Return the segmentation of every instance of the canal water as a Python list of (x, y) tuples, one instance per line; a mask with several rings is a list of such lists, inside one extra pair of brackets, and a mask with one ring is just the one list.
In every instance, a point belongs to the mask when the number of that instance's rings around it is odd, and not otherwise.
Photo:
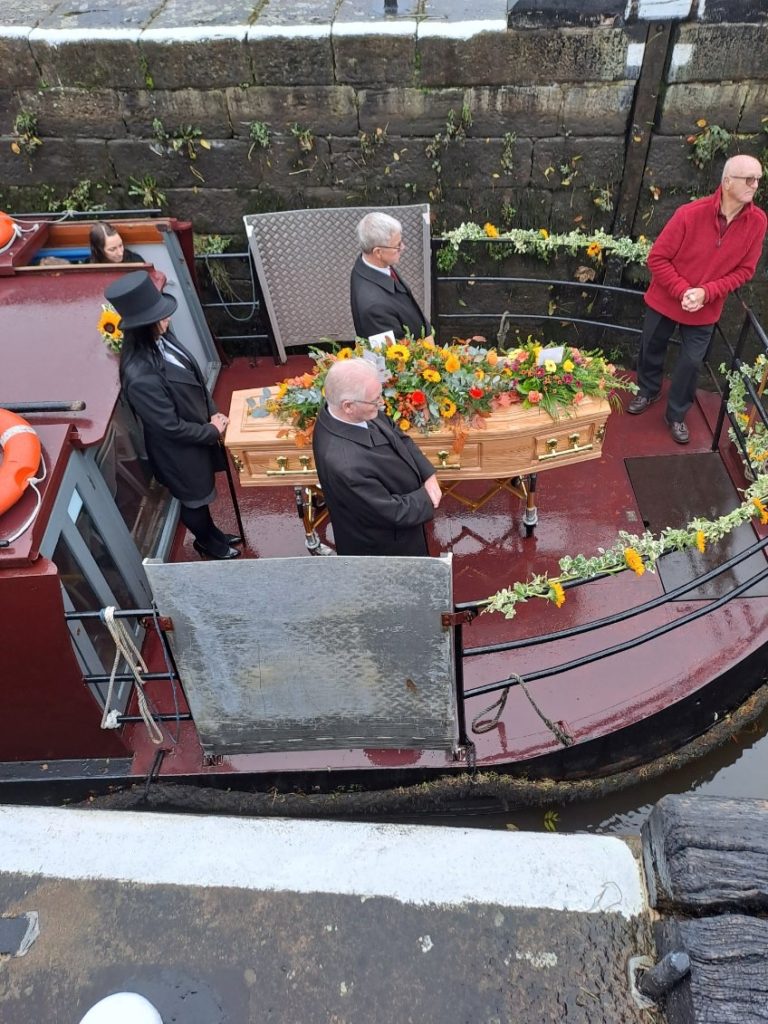
[(637, 835), (652, 806), (665, 795), (687, 793), (733, 798), (738, 797), (768, 798), (768, 708), (761, 716), (714, 752), (681, 768), (656, 779), (598, 799), (519, 811), (483, 815), (457, 820), (441, 819), (440, 823), (503, 829), (510, 828), (531, 831), (584, 832), (620, 835)]

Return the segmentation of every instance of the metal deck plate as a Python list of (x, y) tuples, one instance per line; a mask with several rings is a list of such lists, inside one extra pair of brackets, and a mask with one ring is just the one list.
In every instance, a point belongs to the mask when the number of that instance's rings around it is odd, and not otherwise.
[(452, 634), (441, 626), (440, 613), (453, 610), (451, 557), (437, 559), (359, 557), (251, 559), (240, 562), (144, 563), (159, 613), (174, 620), (170, 640), (202, 745), (207, 753), (225, 754), (324, 749), (369, 748), (454, 749), (458, 741)]

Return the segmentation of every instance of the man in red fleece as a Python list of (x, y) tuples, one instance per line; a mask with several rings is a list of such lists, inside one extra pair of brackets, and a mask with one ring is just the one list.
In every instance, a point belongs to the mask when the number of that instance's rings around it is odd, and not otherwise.
[(645, 295), (646, 309), (638, 366), (639, 393), (628, 406), (628, 412), (637, 416), (659, 399), (667, 345), (676, 325), (680, 329), (681, 349), (670, 387), (665, 418), (675, 442), (686, 445), (690, 436), (684, 420), (694, 398), (698, 375), (726, 297), (753, 277), (761, 252), (767, 221), (766, 214), (752, 202), (762, 179), (761, 162), (744, 154), (730, 158), (724, 166), (720, 188), (712, 195), (691, 202), (675, 211), (651, 248), (647, 261), (653, 278)]

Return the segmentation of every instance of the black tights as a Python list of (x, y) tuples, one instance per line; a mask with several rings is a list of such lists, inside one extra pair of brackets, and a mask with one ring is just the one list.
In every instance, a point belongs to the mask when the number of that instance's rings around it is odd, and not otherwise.
[(229, 547), (225, 535), (215, 525), (211, 516), (209, 505), (194, 508), (181, 504), (180, 515), (181, 521), (205, 550), (215, 556), (225, 555)]

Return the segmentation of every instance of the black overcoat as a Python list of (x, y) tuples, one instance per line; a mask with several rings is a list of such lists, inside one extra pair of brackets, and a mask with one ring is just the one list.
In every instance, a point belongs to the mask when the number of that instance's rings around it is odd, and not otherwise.
[(424, 481), (436, 473), (434, 467), (411, 439), (406, 436), (382, 413), (378, 414), (374, 427), (368, 429), (336, 420), (325, 407), (318, 416), (313, 435), (313, 448), (316, 467), (330, 515), (338, 555), (371, 555), (426, 556), (428, 552), (423, 524), (434, 517), (434, 507), (423, 486)]
[(352, 270), (350, 286), (352, 316), (357, 335), (365, 338), (391, 330), (396, 339), (403, 339), (405, 327), (416, 338), (431, 334), (431, 327), (406, 284), (398, 275), (398, 280), (366, 265), (359, 254)]
[(169, 331), (166, 337), (188, 357), (192, 369), (186, 369), (164, 360), (159, 352), (139, 352), (122, 367), (123, 392), (129, 404), (143, 425), (147, 456), (156, 478), (182, 503), (200, 502), (212, 492), (215, 486), (214, 473), (224, 468), (224, 454), (219, 443), (219, 431), (208, 421), (217, 410), (194, 358)]

